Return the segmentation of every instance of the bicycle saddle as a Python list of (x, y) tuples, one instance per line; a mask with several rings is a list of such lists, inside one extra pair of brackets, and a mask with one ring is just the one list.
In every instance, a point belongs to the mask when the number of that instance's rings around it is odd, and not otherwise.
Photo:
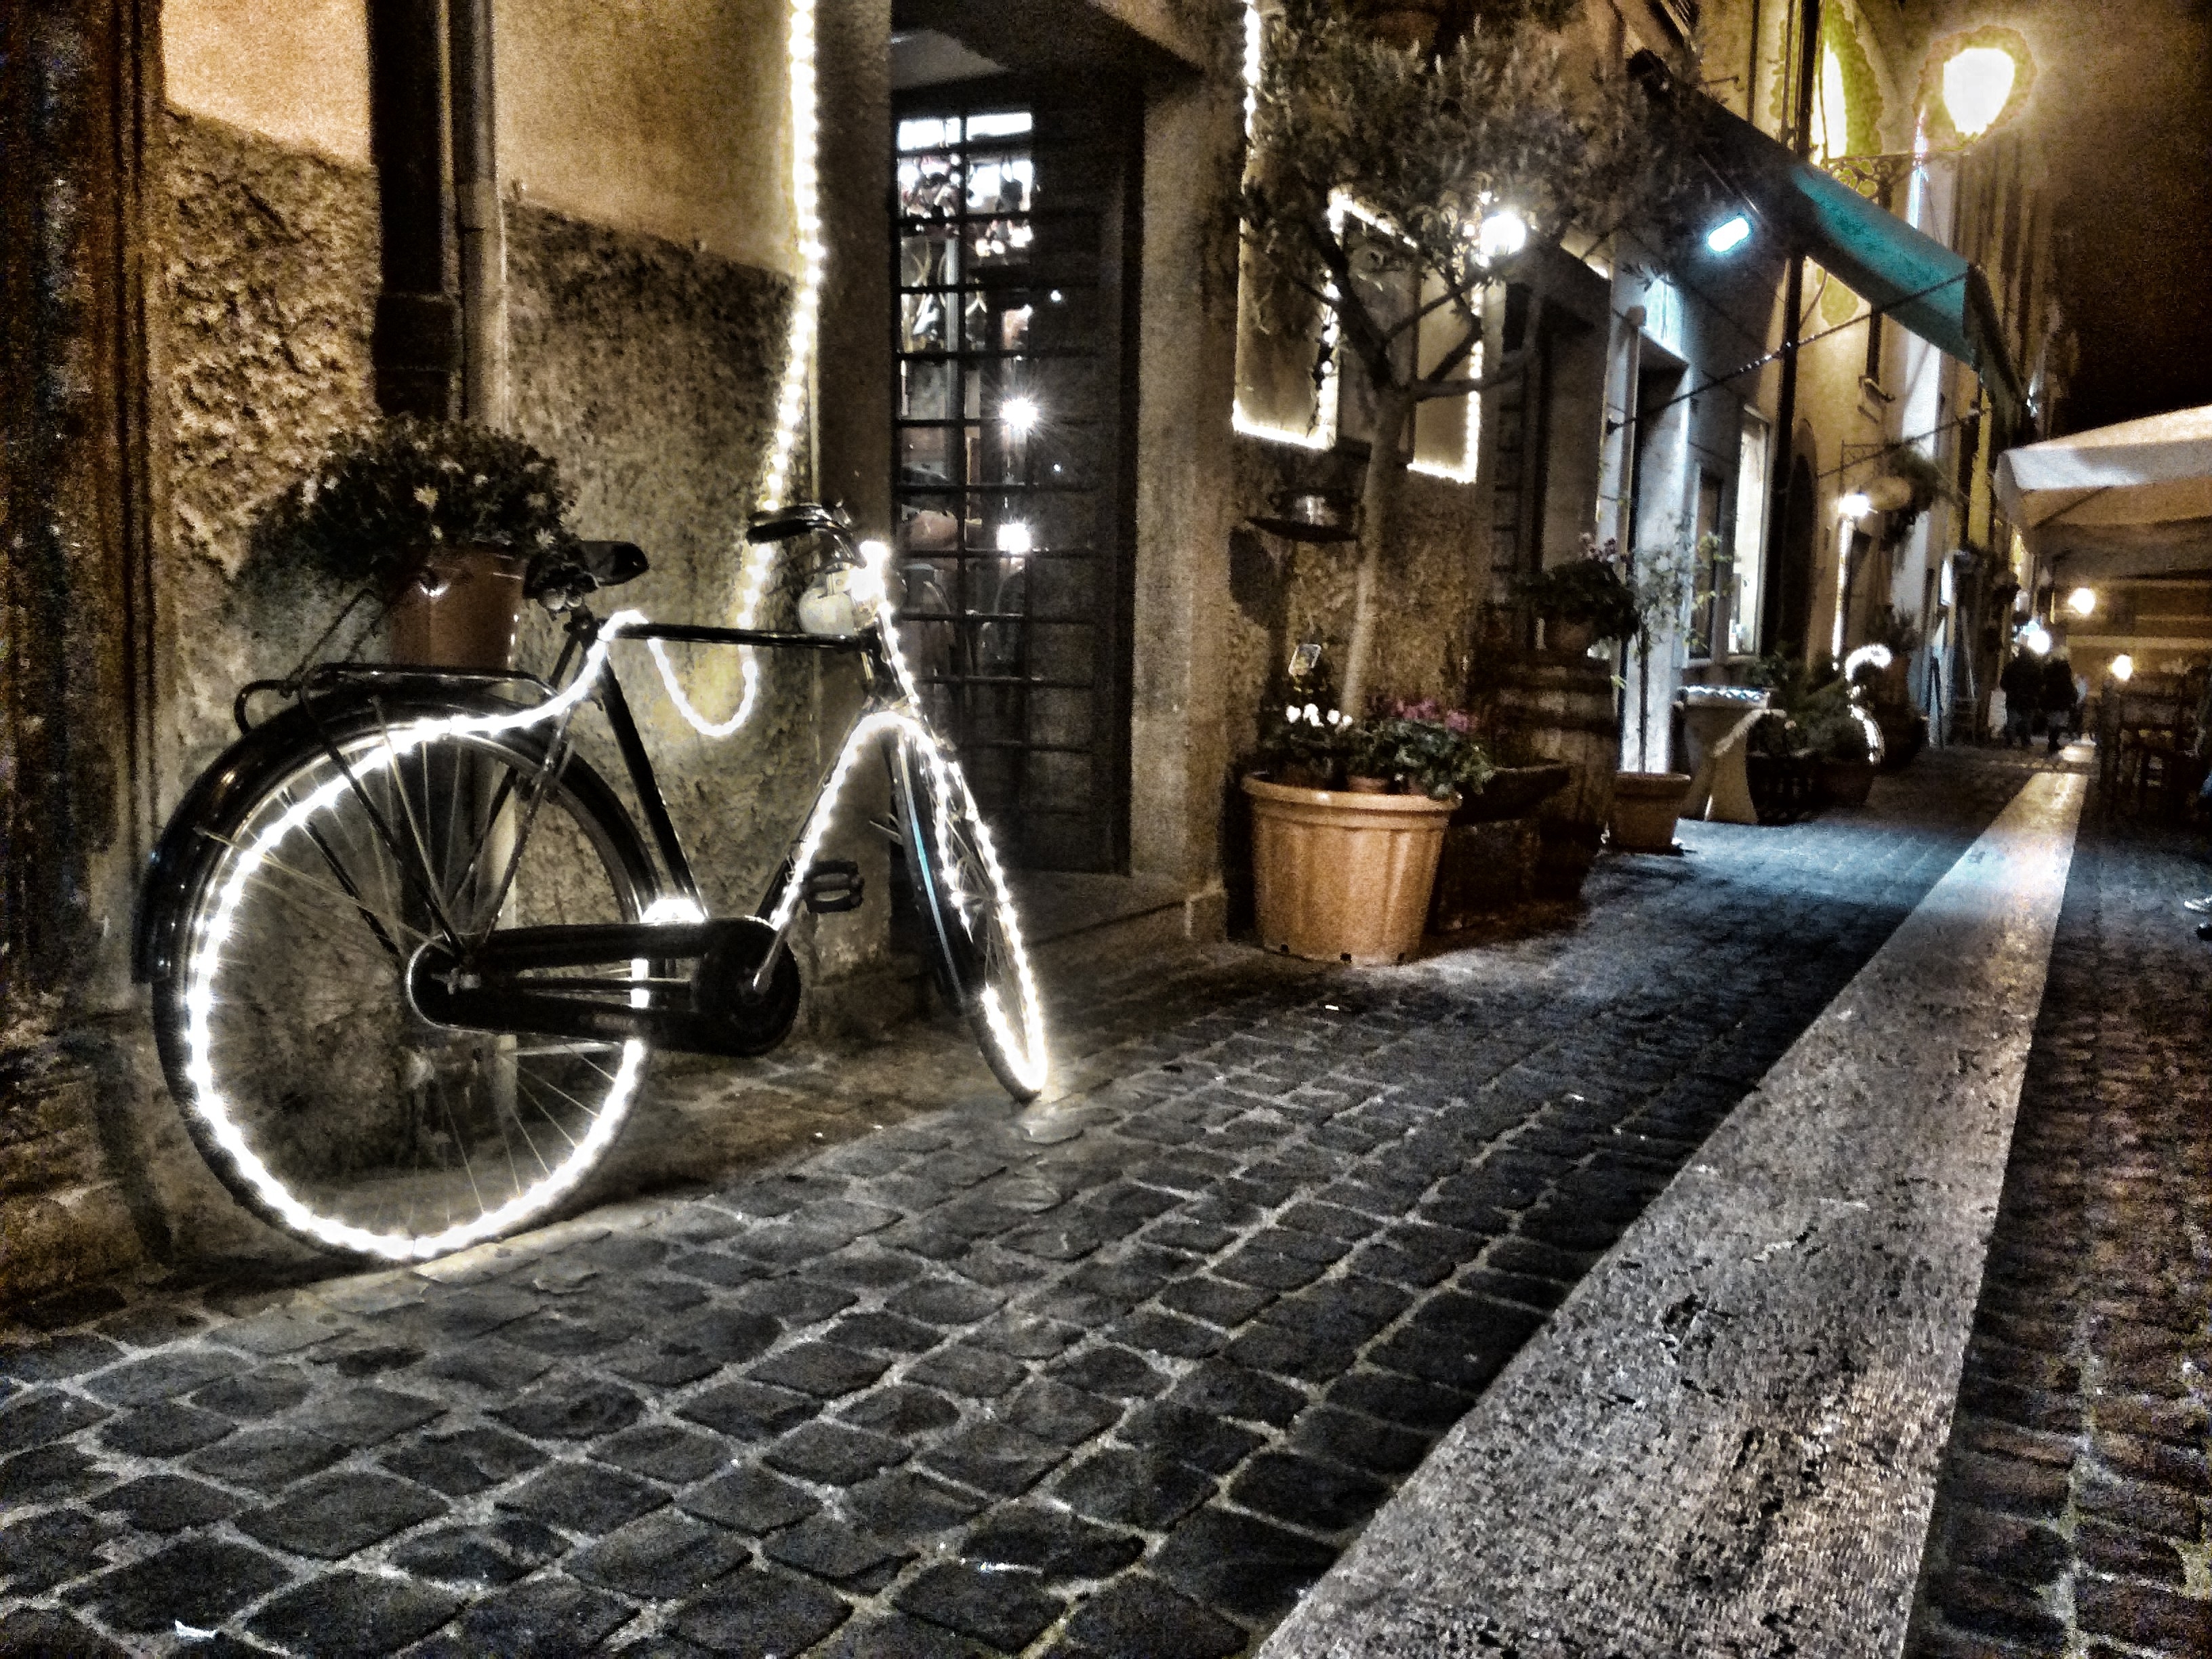
[(758, 544), (783, 540), (824, 530), (847, 527), (848, 521), (838, 511), (814, 503), (796, 503), (757, 514), (750, 522), (745, 533), (748, 542)]
[(526, 594), (556, 611), (565, 609), (592, 592), (621, 585), (645, 574), (650, 567), (646, 553), (634, 543), (586, 540), (533, 557), (525, 586)]

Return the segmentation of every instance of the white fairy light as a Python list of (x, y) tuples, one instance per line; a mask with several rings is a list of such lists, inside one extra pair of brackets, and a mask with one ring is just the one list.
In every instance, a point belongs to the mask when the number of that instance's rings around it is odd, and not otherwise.
[(1843, 678), (1847, 684), (1854, 682), (1860, 668), (1870, 665), (1877, 671), (1885, 670), (1890, 666), (1893, 660), (1893, 653), (1886, 645), (1873, 643), (1855, 649), (1844, 659), (1843, 665)]

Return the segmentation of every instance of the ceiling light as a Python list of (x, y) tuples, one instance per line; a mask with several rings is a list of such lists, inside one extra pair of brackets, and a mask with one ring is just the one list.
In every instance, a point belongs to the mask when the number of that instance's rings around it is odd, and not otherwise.
[(1741, 213), (1723, 221), (1709, 231), (1705, 238), (1706, 246), (1712, 253), (1718, 255), (1727, 254), (1749, 240), (1752, 234), (1752, 226), (1747, 217)]

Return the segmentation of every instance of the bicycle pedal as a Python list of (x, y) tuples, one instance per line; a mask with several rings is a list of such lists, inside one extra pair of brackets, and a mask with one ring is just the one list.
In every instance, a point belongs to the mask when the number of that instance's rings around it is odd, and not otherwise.
[(842, 860), (818, 860), (807, 874), (804, 886), (804, 900), (809, 913), (818, 915), (848, 912), (861, 907), (865, 884), (857, 863)]

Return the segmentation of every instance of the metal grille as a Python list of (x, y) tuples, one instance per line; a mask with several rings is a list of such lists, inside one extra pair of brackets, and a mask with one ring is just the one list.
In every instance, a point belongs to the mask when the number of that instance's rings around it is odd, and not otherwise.
[(1121, 836), (1126, 728), (1118, 708), (1121, 580), (1118, 167), (1109, 146), (1066, 116), (1000, 105), (945, 107), (937, 113), (903, 112), (896, 125), (897, 319), (895, 445), (897, 568), (904, 640), (939, 728), (951, 734), (984, 812), (1018, 862), (1035, 868), (1113, 868)]

